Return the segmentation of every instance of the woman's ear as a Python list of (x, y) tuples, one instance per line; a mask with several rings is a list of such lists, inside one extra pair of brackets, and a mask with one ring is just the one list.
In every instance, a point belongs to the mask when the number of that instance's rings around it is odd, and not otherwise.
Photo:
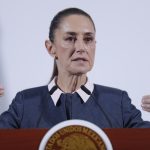
[(48, 52), (51, 56), (55, 58), (56, 56), (56, 52), (55, 47), (51, 41), (50, 40), (46, 40), (45, 42), (45, 46)]

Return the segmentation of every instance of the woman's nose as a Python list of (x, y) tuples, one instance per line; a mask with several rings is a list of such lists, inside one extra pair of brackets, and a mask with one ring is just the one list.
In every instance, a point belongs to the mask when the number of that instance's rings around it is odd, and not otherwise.
[(86, 45), (83, 40), (76, 40), (75, 43), (75, 50), (78, 52), (83, 52), (87, 51), (87, 49)]

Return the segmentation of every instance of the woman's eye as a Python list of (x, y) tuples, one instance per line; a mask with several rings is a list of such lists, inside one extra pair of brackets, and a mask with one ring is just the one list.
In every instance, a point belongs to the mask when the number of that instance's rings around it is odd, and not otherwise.
[(91, 37), (86, 37), (88, 38), (84, 38), (84, 40), (86, 43), (94, 41), (93, 40), (93, 38)]
[(67, 36), (66, 41), (74, 42), (76, 39), (73, 37), (68, 37)]

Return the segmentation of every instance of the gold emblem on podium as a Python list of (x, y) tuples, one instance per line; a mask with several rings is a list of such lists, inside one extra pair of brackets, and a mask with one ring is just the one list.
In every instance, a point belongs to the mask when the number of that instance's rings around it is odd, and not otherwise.
[(59, 130), (50, 137), (46, 145), (45, 150), (106, 150), (106, 147), (102, 139), (101, 138), (97, 133), (90, 129), (86, 127), (82, 126), (73, 125), (71, 126), (65, 127)]
[(112, 147), (110, 142), (108, 138), (104, 132), (99, 128), (95, 125), (89, 122), (81, 120), (69, 120), (71, 121), (66, 121), (59, 124), (50, 129), (41, 142), (39, 150), (109, 150), (107, 149), (112, 150)]

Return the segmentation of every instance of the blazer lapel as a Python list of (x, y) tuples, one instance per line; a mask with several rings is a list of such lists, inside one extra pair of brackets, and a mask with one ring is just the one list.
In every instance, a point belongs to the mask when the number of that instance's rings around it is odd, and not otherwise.
[(47, 92), (43, 98), (42, 113), (42, 118), (47, 125), (48, 123), (48, 127), (49, 125), (50, 127), (56, 125), (56, 124), (65, 120), (66, 120), (66, 115), (64, 110), (63, 109), (64, 107), (55, 106), (51, 97), (49, 93)]

